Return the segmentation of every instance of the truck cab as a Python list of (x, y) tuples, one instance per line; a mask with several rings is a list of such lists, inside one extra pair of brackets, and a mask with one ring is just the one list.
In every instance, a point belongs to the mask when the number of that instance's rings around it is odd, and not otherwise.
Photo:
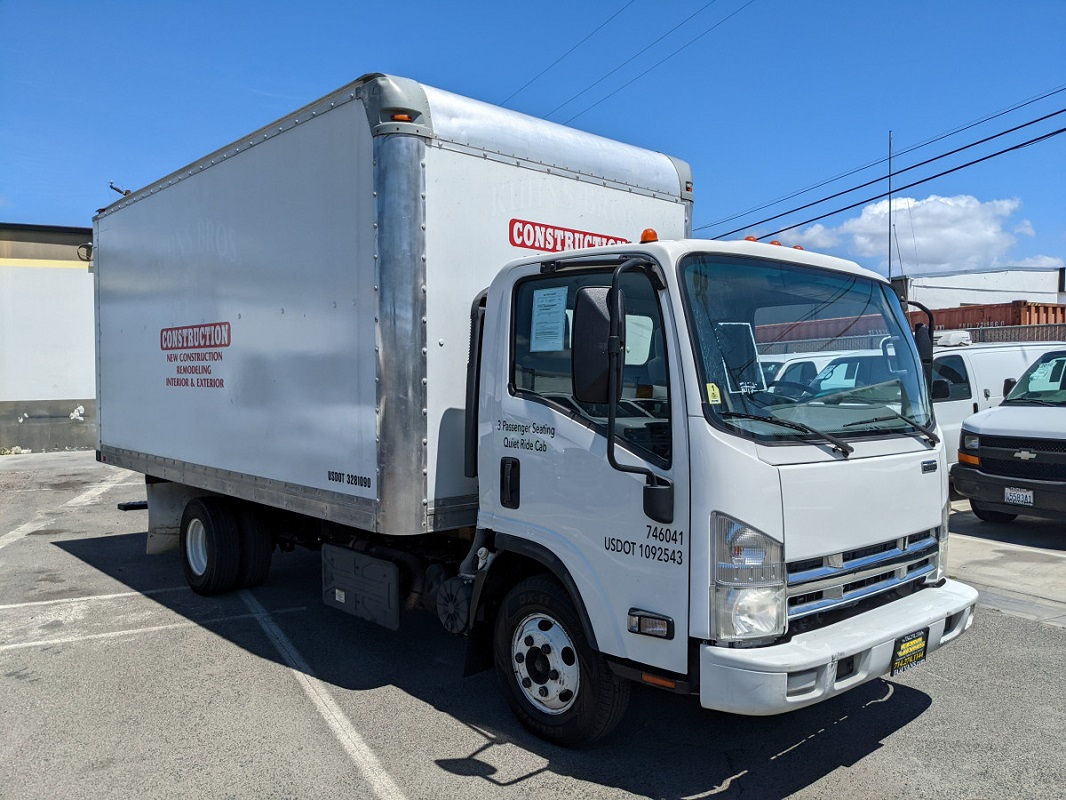
[[(806, 706), (891, 671), (905, 670), (970, 627), (976, 591), (945, 578), (949, 476), (920, 359), (898, 299), (883, 278), (848, 261), (756, 242), (656, 241), (651, 233), (643, 243), (522, 259), (508, 264), (490, 286), (475, 333), (480, 394), (472, 433), (480, 489), (478, 528), (489, 534), (478, 582), (482, 591), (497, 559), (516, 552), (548, 564), (565, 596), (514, 589), (494, 607), (495, 660), (519, 716), (538, 732), (562, 740), (583, 696), (614, 697), (596, 686), (625, 676), (677, 691), (698, 693), (703, 706), (737, 713), (774, 714)], [(820, 319), (843, 338), (858, 321), (870, 328), (871, 319), (889, 337), (873, 382), (823, 390), (813, 385), (788, 394), (770, 391), (758, 356), (776, 342), (763, 333)]]

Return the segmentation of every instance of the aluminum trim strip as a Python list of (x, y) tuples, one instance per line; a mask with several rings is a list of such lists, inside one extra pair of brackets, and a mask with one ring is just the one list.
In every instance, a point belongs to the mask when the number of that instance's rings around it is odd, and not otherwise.
[(366, 530), (373, 530), (377, 511), (377, 503), (369, 499), (284, 482), (114, 447), (101, 445), (99, 452), (106, 463), (177, 483), (282, 509)]
[(377, 478), (379, 511), (376, 532), (392, 534), (426, 533), (428, 529), (427, 465), (426, 326), (425, 139), (411, 134), (391, 134), (374, 137), (374, 186), (377, 193), (376, 253), (378, 301), (377, 342), (378, 405), (377, 410), (378, 459)]

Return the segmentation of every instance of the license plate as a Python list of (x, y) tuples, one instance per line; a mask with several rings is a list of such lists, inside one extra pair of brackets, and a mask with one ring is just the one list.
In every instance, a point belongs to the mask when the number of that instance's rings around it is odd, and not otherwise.
[(929, 627), (919, 631), (911, 633), (896, 640), (894, 647), (891, 669), (891, 676), (895, 676), (912, 668), (924, 660), (926, 656)]
[(1009, 487), (1004, 487), (1004, 502), (1009, 504), (1029, 506), (1033, 506), (1034, 502), (1033, 490), (1029, 490)]

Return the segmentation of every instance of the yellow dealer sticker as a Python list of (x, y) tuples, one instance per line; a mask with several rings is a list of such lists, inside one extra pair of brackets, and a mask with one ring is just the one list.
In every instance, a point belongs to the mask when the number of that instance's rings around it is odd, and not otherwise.
[(924, 660), (926, 656), (927, 644), (929, 629), (927, 628), (907, 635), (896, 640), (891, 667), (891, 676), (895, 676), (912, 668)]
[(716, 405), (721, 404), (721, 396), (719, 388), (715, 383), (707, 383), (706, 386), (708, 402), (711, 404)]

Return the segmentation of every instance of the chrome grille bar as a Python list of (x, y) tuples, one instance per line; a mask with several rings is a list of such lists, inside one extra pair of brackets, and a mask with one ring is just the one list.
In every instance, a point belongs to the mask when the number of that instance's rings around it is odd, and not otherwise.
[(904, 537), (859, 550), (829, 555), (820, 559), (821, 565), (812, 565), (813, 559), (795, 563), (798, 569), (789, 568), (787, 593), (789, 600), (788, 618), (793, 620), (853, 603), (922, 578), (934, 572), (937, 565), (939, 528)]

